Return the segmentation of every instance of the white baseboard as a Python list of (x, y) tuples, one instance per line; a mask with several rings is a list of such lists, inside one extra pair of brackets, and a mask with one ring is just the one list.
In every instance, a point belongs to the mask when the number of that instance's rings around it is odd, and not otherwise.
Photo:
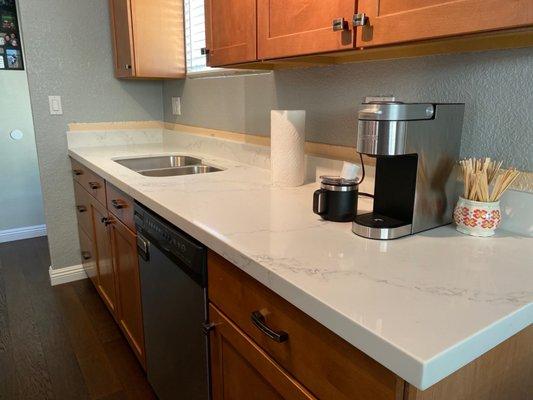
[(56, 269), (49, 268), (50, 281), (52, 286), (63, 284), (88, 278), (82, 265), (75, 265), (73, 266)]
[(0, 243), (8, 242), (39, 237), (47, 235), (46, 225), (37, 225), (35, 226), (30, 226), (18, 228), (4, 230), (0, 230)]

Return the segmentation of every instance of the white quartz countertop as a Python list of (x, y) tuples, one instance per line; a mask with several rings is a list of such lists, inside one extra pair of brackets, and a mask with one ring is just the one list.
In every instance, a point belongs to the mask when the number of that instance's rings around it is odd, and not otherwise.
[[(296, 188), (273, 188), (270, 184), (270, 171), (231, 161), (206, 157), (175, 147), (154, 144), (117, 147), (76, 148), (69, 151), (72, 157), (98, 173), (107, 180), (232, 262), (266, 286), (419, 389), (427, 388), (533, 323), (533, 239), (502, 232), (491, 238), (474, 238), (457, 233), (451, 225), (394, 241), (374, 241), (354, 236), (349, 223), (324, 222), (312, 212), (312, 195), (319, 185), (315, 183)], [(192, 176), (156, 178), (142, 176), (112, 161), (116, 157), (169, 153), (170, 152), (201, 156), (212, 164), (226, 169), (221, 172)]]

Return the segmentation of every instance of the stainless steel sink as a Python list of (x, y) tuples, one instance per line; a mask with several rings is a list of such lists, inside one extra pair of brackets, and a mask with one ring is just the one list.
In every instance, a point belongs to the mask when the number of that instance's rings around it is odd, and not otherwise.
[(173, 155), (169, 156), (143, 157), (136, 158), (118, 159), (114, 161), (135, 171), (149, 170), (187, 166), (192, 165), (198, 165), (202, 164), (202, 160), (200, 159), (188, 156)]
[(206, 173), (221, 171), (221, 169), (212, 166), (204, 165), (191, 165), (193, 166), (188, 166), (172, 168), (166, 168), (149, 170), (139, 171), (137, 172), (145, 176), (158, 177), (175, 176)]
[(167, 156), (144, 157), (117, 159), (114, 161), (144, 176), (157, 177), (163, 177), (195, 174), (208, 173), (221, 171), (223, 170), (203, 163), (201, 159), (193, 157), (180, 155), (171, 155)]

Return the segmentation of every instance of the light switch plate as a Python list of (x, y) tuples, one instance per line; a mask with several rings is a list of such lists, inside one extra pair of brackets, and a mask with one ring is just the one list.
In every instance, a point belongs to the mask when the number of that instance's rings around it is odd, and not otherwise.
[(48, 97), (49, 101), (50, 113), (52, 115), (62, 115), (63, 113), (61, 100), (61, 96), (50, 96)]
[(181, 97), (172, 97), (172, 109), (173, 115), (174, 115), (178, 116), (181, 115)]

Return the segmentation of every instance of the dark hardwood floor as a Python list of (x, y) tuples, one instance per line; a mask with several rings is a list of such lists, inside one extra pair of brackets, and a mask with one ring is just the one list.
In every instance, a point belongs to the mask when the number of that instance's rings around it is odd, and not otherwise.
[(156, 398), (147, 381), (143, 371), (108, 311), (88, 279), (54, 287), (50, 287), (48, 271), (50, 263), (46, 237), (0, 244), (0, 400), (25, 399), (152, 399)]

